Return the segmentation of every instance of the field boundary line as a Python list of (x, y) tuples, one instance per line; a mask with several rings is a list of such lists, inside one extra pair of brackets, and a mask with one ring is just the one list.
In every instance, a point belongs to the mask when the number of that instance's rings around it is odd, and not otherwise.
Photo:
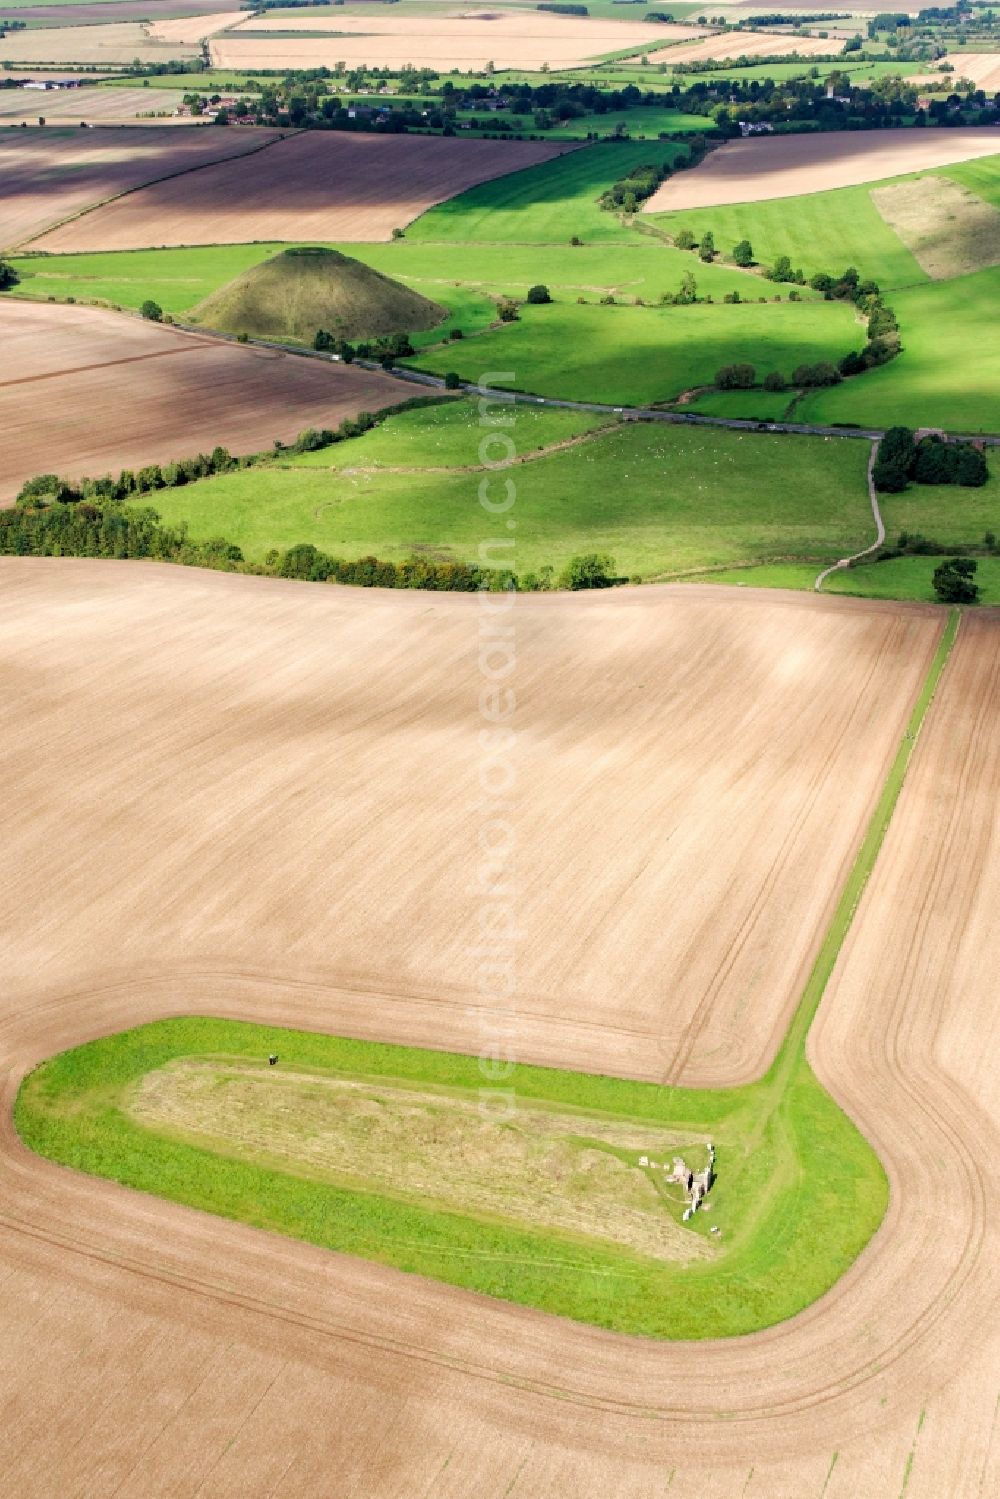
[(819, 574), (814, 583), (814, 592), (821, 592), (825, 580), (836, 571), (848, 569), (863, 558), (877, 551), (884, 543), (886, 534), (884, 522), (880, 508), (877, 489), (874, 478), (874, 470), (881, 439), (876, 439), (872, 444), (867, 470), (867, 481), (872, 512), (876, 527), (876, 539), (872, 544), (857, 553), (839, 560)]
[[(17, 242), (10, 248), (11, 252), (29, 248), (40, 239), (80, 219), (97, 210), (147, 188), (178, 177), (189, 175), (201, 170), (252, 156), (302, 132), (298, 130), (285, 130), (266, 141), (258, 142), (243, 151), (217, 157), (211, 160), (190, 165), (120, 191), (80, 209), (50, 224), (26, 240)], [(39, 254), (50, 254), (54, 252), (42, 251), (31, 252)], [(130, 128), (109, 126), (104, 128)]]
[(958, 634), (963, 611), (953, 606), (915, 702), (902, 738), (884, 781), (876, 805), (846, 879), (802, 994), (772, 1068), (773, 1073), (793, 1065), (798, 1053), (804, 1054), (805, 1040), (828, 984), (888, 831), (922, 727)]

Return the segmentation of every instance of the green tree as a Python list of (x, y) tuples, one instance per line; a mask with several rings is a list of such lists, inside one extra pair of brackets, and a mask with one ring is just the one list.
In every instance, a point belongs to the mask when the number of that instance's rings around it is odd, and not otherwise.
[(140, 311), (141, 316), (145, 319), (157, 322), (162, 321), (163, 315), (163, 311), (160, 305), (154, 299), (147, 299), (141, 304)]
[(707, 263), (714, 259), (716, 252), (714, 237), (711, 231), (705, 231), (702, 236), (699, 246), (699, 255), (702, 260)]
[(951, 604), (974, 604), (978, 602), (980, 590), (974, 580), (978, 565), (975, 559), (955, 557), (944, 561), (935, 569), (932, 579), (933, 585), (939, 599), (943, 602)]
[(754, 386), (756, 379), (755, 367), (748, 363), (738, 363), (722, 367), (715, 373), (714, 382), (717, 388), (722, 390), (749, 389)]
[(693, 233), (687, 229), (681, 229), (674, 237), (674, 243), (676, 247), (685, 250), (693, 250), (697, 242)]
[(538, 284), (531, 287), (527, 294), (527, 302), (530, 304), (546, 304), (551, 302), (552, 300), (548, 287), (543, 284)]
[(20, 278), (14, 267), (10, 265), (8, 261), (0, 258), (0, 291), (7, 290), (18, 284)]
[(448, 390), (456, 390), (460, 388), (462, 383), (460, 376), (455, 371), (448, 371), (444, 377), (444, 388)]
[(733, 259), (738, 266), (745, 268), (754, 265), (754, 258), (752, 244), (748, 239), (743, 239), (733, 248)]
[(560, 578), (561, 586), (575, 591), (598, 588), (604, 588), (614, 585), (616, 571), (614, 558), (608, 554), (590, 553), (576, 556), (570, 559)]

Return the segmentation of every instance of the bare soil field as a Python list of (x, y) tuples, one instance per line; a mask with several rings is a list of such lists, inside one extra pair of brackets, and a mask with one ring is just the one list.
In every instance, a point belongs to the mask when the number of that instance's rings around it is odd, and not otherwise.
[(746, 32), (734, 33), (721, 33), (696, 42), (685, 43), (650, 52), (650, 59), (655, 62), (671, 62), (725, 61), (743, 56), (761, 58), (794, 54), (805, 57), (835, 54), (843, 50), (843, 41), (834, 38), (798, 37), (789, 34)]
[[(482, 69), (489, 60), (498, 68), (572, 67), (604, 54), (631, 48), (663, 46), (671, 34), (679, 38), (703, 35), (702, 28), (548, 15), (530, 11), (483, 11), (477, 14), (442, 16), (358, 16), (337, 11), (320, 17), (309, 13), (255, 19), (209, 43), (213, 64), (225, 68), (333, 66), (337, 61), (395, 68), (408, 64), (439, 69)], [(313, 34), (326, 28), (333, 32), (328, 41)], [(286, 35), (297, 30), (307, 34), (300, 39)]]
[[(279, 138), (277, 132), (264, 130), (229, 131), (144, 127), (81, 131), (77, 128), (0, 131), (0, 249), (11, 249), (29, 241), (69, 217), (93, 205), (154, 180), (257, 149), (260, 145)], [(47, 100), (38, 107), (43, 113)]]
[(52, 251), (101, 250), (274, 240), (382, 241), (425, 210), (475, 184), (553, 158), (566, 144), (304, 132), (241, 159), (158, 183), (120, 199), (38, 238), (35, 247)]
[[(70, 1173), (26, 1153), (11, 1128), (10, 1109), (22, 1073), (53, 1051), (160, 1014), (214, 1013), (438, 1046), (481, 1046), (480, 1018), (434, 977), (462, 945), (462, 931), (434, 929), (453, 866), (476, 857), (450, 825), (476, 804), (478, 600), (354, 592), (129, 564), (5, 558), (0, 564), (0, 690), (23, 705), (0, 729), (3, 762), (20, 789), (7, 803), (0, 866), (19, 894), (6, 930), (0, 1024), (0, 1381), (6, 1409), (5, 1481), (27, 1498), (102, 1493), (314, 1496), (354, 1492), (368, 1499), (606, 1493), (614, 1499), (804, 1499), (966, 1499), (995, 1492), (1000, 1473), (995, 1416), (997, 1215), (996, 1052), (984, 1044), (999, 954), (1000, 844), (989, 826), (1000, 780), (1000, 618), (967, 619), (851, 939), (812, 1032), (813, 1063), (876, 1145), (889, 1171), (893, 1199), (884, 1228), (838, 1287), (807, 1313), (763, 1334), (724, 1343), (645, 1345), (287, 1241)], [(673, 993), (665, 970), (663, 1015), (614, 1042), (574, 977), (603, 968), (602, 944), (580, 955), (560, 928), (598, 888), (608, 914), (629, 834), (647, 857), (651, 821), (665, 859), (678, 834), (668, 808), (678, 764), (711, 782), (721, 839), (704, 838), (701, 863), (732, 860), (721, 795), (735, 824), (754, 745), (771, 761), (770, 810), (790, 826), (778, 783), (799, 795), (821, 741), (843, 755), (859, 734), (830, 718), (864, 702), (894, 738), (899, 674), (929, 653), (931, 612), (845, 600), (652, 587), (604, 597), (518, 599), (519, 785), (526, 904), (551, 908), (554, 943), (574, 958), (539, 1028), (517, 1026), (524, 1058), (662, 1078)], [(426, 980), (422, 992), (344, 972), (343, 903), (382, 922), (363, 964)], [(642, 905), (655, 946), (674, 905), (667, 884), (642, 881), (617, 908)], [(608, 990), (646, 958), (620, 929)], [(545, 881), (571, 841), (578, 874), (568, 897)], [(425, 881), (408, 895), (408, 846), (418, 847)], [(699, 880), (676, 881), (682, 905), (706, 898)], [(826, 828), (841, 838), (844, 800), (829, 799)], [(525, 996), (538, 958), (527, 932)], [(770, 966), (780, 944), (762, 942), (758, 961)]]
[(966, 274), (1000, 263), (1000, 212), (980, 197), (944, 176), (919, 177), (873, 189), (871, 195), (880, 215), (912, 252), (923, 270), (934, 279), (946, 279)]
[[(50, 127), (54, 123), (77, 124), (83, 120), (96, 125), (137, 124), (141, 115), (154, 119), (154, 123), (163, 124), (163, 119), (153, 118), (165, 113), (169, 115), (183, 100), (183, 91), (163, 89), (85, 87), (65, 92), (43, 94), (19, 90), (0, 93), (0, 125), (16, 125), (23, 120), (34, 126), (41, 115)], [(176, 124), (190, 124), (190, 119), (177, 118)]]
[(178, 60), (192, 60), (200, 55), (198, 45), (159, 41), (150, 37), (148, 27), (138, 22), (117, 21), (107, 25), (69, 25), (57, 27), (32, 27), (23, 31), (9, 32), (0, 41), (0, 64), (26, 62), (33, 63), (113, 65), (128, 64), (137, 58), (142, 62), (162, 62)]
[(0, 503), (10, 503), (24, 479), (43, 471), (78, 477), (189, 456), (221, 444), (237, 454), (269, 448), (274, 438), (289, 441), (308, 425), (336, 427), (344, 417), (403, 401), (413, 390), (384, 375), (230, 344), (98, 309), (3, 300), (0, 304), (0, 333), (5, 353), (5, 369), (0, 375), (0, 419), (5, 438), (0, 458)]
[(731, 142), (710, 153), (700, 165), (669, 178), (643, 206), (644, 211), (654, 212), (783, 198), (859, 184), (990, 155), (1000, 151), (1000, 127), (883, 130), (750, 138)]

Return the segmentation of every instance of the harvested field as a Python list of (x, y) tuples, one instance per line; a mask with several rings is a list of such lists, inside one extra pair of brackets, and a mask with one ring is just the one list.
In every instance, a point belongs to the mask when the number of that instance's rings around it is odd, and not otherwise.
[(234, 165), (228, 162), (132, 194), (39, 238), (34, 247), (53, 251), (104, 250), (275, 240), (380, 241), (430, 207), (478, 183), (551, 159), (565, 149), (565, 144), (306, 132), (282, 140)]
[(11, 249), (32, 239), (75, 213), (156, 179), (255, 150), (259, 145), (279, 138), (277, 132), (265, 130), (228, 131), (145, 127), (89, 131), (44, 129), (0, 133), (0, 249)]
[[(479, 1046), (476, 1019), (446, 991), (408, 996), (335, 972), (337, 914), (315, 885), (334, 884), (307, 800), (345, 850), (337, 793), (403, 819), (456, 789), (439, 751), (457, 716), (475, 731), (477, 600), (365, 594), (127, 564), (8, 559), (0, 565), (1, 684), (25, 705), (1, 732), (23, 790), (8, 806), (3, 866), (21, 893), (6, 941), (0, 1197), (0, 1305), (9, 1432), (5, 1480), (27, 1499), (50, 1499), (54, 1472), (64, 1492), (290, 1494), (329, 1494), (329, 1474), (368, 1499), (420, 1493), (544, 1496), (575, 1492), (641, 1499), (668, 1486), (671, 1499), (927, 1498), (994, 1492), (999, 1474), (995, 1424), (996, 1186), (984, 1163), (996, 1154), (994, 1051), (983, 1044), (1000, 950), (993, 914), (1000, 891), (1000, 845), (988, 835), (1000, 772), (1000, 621), (967, 620), (852, 938), (813, 1031), (813, 1062), (869, 1134), (888, 1166), (893, 1192), (887, 1223), (842, 1283), (810, 1312), (761, 1335), (719, 1344), (650, 1347), (294, 1244), (60, 1170), (24, 1152), (8, 1115), (22, 1073), (51, 1052), (160, 1013), (217, 1013), (397, 1039)], [(571, 774), (586, 827), (619, 828), (624, 774), (640, 789), (641, 770), (621, 756), (645, 718), (653, 777), (671, 778), (653, 751), (706, 721), (749, 666), (783, 699), (784, 778), (801, 774), (786, 709), (814, 699), (817, 676), (776, 678), (790, 642), (829, 640), (826, 712), (852, 693), (843, 657), (872, 632), (918, 628), (914, 611), (820, 600), (648, 589), (599, 599), (519, 599), (528, 752), (551, 785)], [(663, 1077), (656, 1037), (638, 1027), (623, 1047), (595, 1024), (588, 996), (567, 981), (547, 1018), (548, 1041), (524, 1031), (522, 1055)], [(377, 876), (358, 847), (355, 865), (419, 968), (434, 954), (427, 899), (404, 909)], [(438, 822), (421, 845), (431, 902), (456, 853)], [(434, 785), (411, 770), (398, 805), (383, 793), (406, 758), (406, 740), (432, 766)], [(875, 697), (894, 685), (898, 662), (866, 652)], [(582, 837), (574, 850), (605, 879), (606, 841)], [(543, 824), (526, 815), (534, 860), (559, 822), (553, 808)], [(734, 735), (697, 753), (698, 770), (733, 759)], [(668, 826), (665, 807), (631, 805), (626, 814)], [(771, 713), (763, 681), (752, 680), (746, 698)], [(349, 753), (330, 774), (333, 735)]]
[(189, 456), (221, 444), (238, 454), (269, 448), (274, 438), (289, 441), (308, 425), (335, 427), (346, 416), (406, 400), (412, 390), (381, 374), (229, 344), (98, 309), (4, 300), (0, 305), (0, 334), (7, 359), (6, 373), (0, 376), (0, 421), (6, 438), (0, 456), (0, 503), (11, 501), (24, 479), (43, 471), (78, 477)]
[[(115, 87), (111, 88), (86, 87), (65, 92), (43, 94), (19, 90), (0, 93), (0, 125), (17, 125), (23, 120), (32, 125), (36, 124), (39, 116), (43, 116), (50, 127), (54, 123), (78, 123), (84, 120), (92, 124), (136, 124), (140, 116), (169, 115), (182, 103), (183, 94), (180, 90)], [(178, 119), (175, 123), (191, 125), (189, 119)], [(154, 123), (163, 124), (165, 120), (157, 119)]]
[(874, 189), (871, 196), (882, 218), (912, 252), (923, 270), (934, 279), (949, 279), (1000, 263), (1000, 210), (945, 176), (924, 176)]
[(196, 44), (214, 34), (246, 20), (246, 11), (231, 10), (222, 12), (209, 12), (198, 15), (164, 20), (153, 18), (149, 27), (149, 39), (159, 42), (182, 44)]
[[(351, 15), (338, 10), (322, 16), (310, 13), (258, 18), (209, 43), (213, 65), (223, 68), (302, 68), (345, 63), (396, 68), (409, 65), (439, 69), (481, 70), (490, 60), (498, 68), (536, 69), (546, 62), (552, 68), (573, 67), (612, 51), (660, 46), (673, 34), (679, 39), (702, 35), (702, 28), (548, 15), (526, 10), (450, 16), (407, 16)], [(328, 40), (315, 35), (326, 28), (332, 33)], [(288, 34), (303, 31), (301, 40)]]
[(995, 154), (1000, 150), (1000, 127), (881, 130), (751, 138), (731, 142), (710, 153), (701, 164), (664, 182), (642, 208), (648, 212), (709, 207), (722, 204), (763, 201), (845, 187)]
[(802, 57), (823, 56), (840, 53), (843, 49), (843, 41), (837, 38), (797, 37), (790, 34), (772, 33), (741, 32), (737, 33), (722, 33), (697, 41), (650, 51), (650, 61), (672, 63), (695, 63), (701, 61), (725, 61), (742, 57), (762, 58), (796, 54)]
[(136, 58), (145, 63), (195, 59), (201, 54), (197, 45), (158, 41), (150, 36), (148, 27), (139, 22), (116, 22), (108, 25), (75, 25), (39, 28), (7, 33), (0, 41), (0, 63), (37, 63), (106, 65), (111, 66), (132, 63)]
[(975, 87), (991, 95), (1000, 90), (1000, 53), (955, 52), (940, 59), (935, 67), (940, 68), (940, 62), (949, 62), (955, 71), (943, 74), (937, 71), (912, 79), (915, 84), (926, 87), (934, 87), (936, 91), (949, 92), (957, 79), (963, 78), (971, 80)]

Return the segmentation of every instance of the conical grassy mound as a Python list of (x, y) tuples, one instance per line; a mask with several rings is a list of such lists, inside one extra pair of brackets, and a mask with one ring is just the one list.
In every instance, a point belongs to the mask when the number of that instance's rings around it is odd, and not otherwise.
[(446, 309), (358, 261), (331, 249), (291, 248), (251, 268), (202, 302), (192, 313), (193, 321), (218, 331), (264, 338), (290, 338), (310, 342), (319, 328), (349, 340), (430, 329), (447, 317)]

